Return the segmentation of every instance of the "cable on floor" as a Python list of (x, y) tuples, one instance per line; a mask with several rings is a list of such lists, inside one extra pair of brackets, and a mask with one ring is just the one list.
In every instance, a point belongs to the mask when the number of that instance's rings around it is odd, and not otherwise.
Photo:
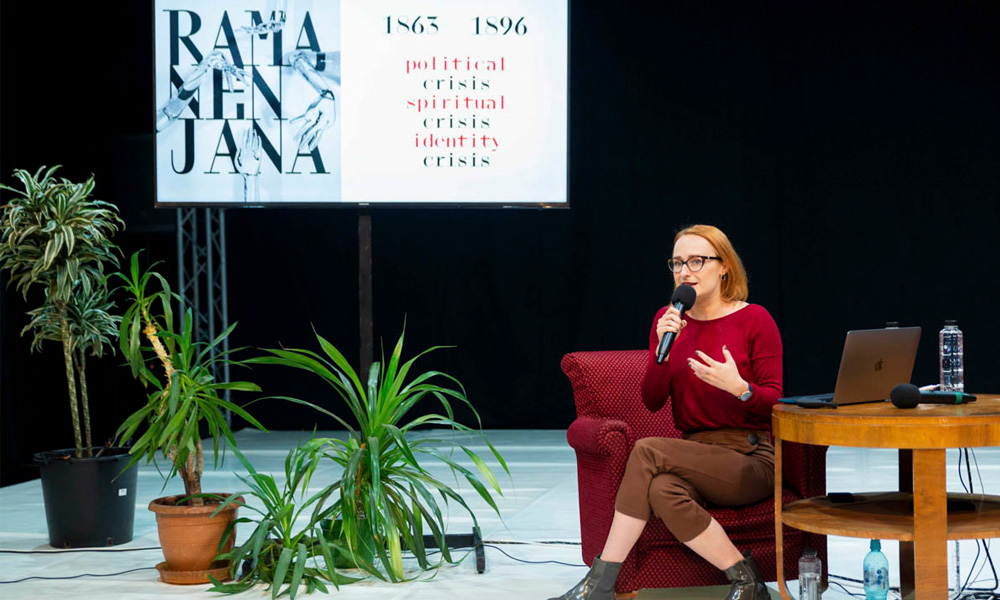
[(154, 570), (157, 568), (155, 567), (143, 567), (115, 573), (103, 574), (91, 574), (89, 573), (71, 576), (31, 576), (16, 580), (6, 581), (0, 581), (0, 584), (14, 584), (30, 580), (68, 580), (86, 577), (109, 577), (121, 575), (139, 571), (150, 570)]
[(586, 564), (575, 564), (558, 561), (548, 560), (550, 561), (531, 561), (515, 557), (509, 554), (499, 547), (491, 544), (484, 543), (482, 546), (496, 550), (515, 561), (527, 564), (554, 564), (572, 567), (586, 567)]
[(68, 549), (62, 550), (58, 549), (48, 550), (16, 550), (0, 549), (0, 554), (48, 554), (52, 555), (80, 553), (110, 553), (161, 550), (161, 547), (147, 547), (143, 548), (132, 548), (110, 549), (95, 548), (77, 549)]

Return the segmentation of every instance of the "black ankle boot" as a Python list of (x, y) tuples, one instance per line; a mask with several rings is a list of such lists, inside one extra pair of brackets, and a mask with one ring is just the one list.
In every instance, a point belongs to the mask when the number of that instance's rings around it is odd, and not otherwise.
[(730, 591), (725, 600), (770, 600), (770, 595), (749, 551), (745, 551), (743, 560), (725, 570), (725, 574), (731, 583)]
[(557, 598), (551, 598), (548, 600), (614, 600), (615, 582), (623, 564), (603, 561), (599, 556), (594, 559), (593, 565), (587, 575), (576, 586)]

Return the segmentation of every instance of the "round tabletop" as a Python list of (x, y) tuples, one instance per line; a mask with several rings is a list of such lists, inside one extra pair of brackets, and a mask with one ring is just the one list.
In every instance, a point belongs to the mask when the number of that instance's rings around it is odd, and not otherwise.
[(812, 409), (782, 404), (775, 407), (772, 414), (773, 436), (778, 440), (820, 445), (877, 448), (918, 449), (1000, 446), (1000, 395), (978, 395), (977, 401), (961, 405), (944, 405), (924, 404), (911, 409), (899, 409), (889, 402), (865, 403), (841, 406), (835, 409), (826, 408)]

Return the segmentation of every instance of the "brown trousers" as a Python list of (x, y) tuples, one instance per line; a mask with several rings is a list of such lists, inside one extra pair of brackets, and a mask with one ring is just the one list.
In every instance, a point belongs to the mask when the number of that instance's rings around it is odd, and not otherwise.
[(678, 541), (687, 542), (704, 532), (712, 518), (705, 509), (706, 504), (729, 507), (751, 504), (773, 495), (774, 475), (774, 452), (767, 433), (735, 429), (724, 429), (685, 435), (685, 439), (659, 438), (646, 438), (637, 441), (629, 457), (624, 475), (617, 494), (615, 507), (617, 511), (638, 519), (648, 520), (651, 512), (661, 519)]

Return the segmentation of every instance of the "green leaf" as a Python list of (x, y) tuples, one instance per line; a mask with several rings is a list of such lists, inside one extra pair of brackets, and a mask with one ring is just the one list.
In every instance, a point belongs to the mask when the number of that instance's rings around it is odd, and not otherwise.
[(272, 527), (273, 522), (269, 519), (265, 518), (259, 524), (252, 537), (252, 544), (253, 542), (251, 557), (252, 555), (256, 561), (260, 557), (262, 549)]
[(423, 470), (414, 455), (402, 431), (394, 425), (386, 424), (383, 427), (390, 435), (397, 446), (401, 451), (405, 457), (408, 463), (419, 470)]
[(206, 591), (217, 592), (231, 594), (235, 594), (243, 592), (253, 587), (254, 582), (250, 581), (240, 581), (233, 583), (223, 583), (209, 573), (208, 577), (213, 585), (213, 587), (207, 589)]
[(337, 581), (337, 574), (335, 568), (335, 563), (329, 542), (327, 541), (326, 536), (323, 531), (319, 531), (318, 539), (327, 571), (327, 576), (337, 589), (339, 589), (339, 585)]
[(301, 543), (297, 545), (297, 551), (294, 564), (294, 568), (289, 588), (290, 600), (294, 600), (296, 593), (301, 582), (303, 573), (306, 565), (307, 555), (306, 547)]
[(472, 460), (481, 473), (498, 494), (502, 494), (498, 481), (484, 461), (474, 452), (464, 446), (459, 446)]
[(279, 594), (280, 589), (285, 580), (288, 568), (293, 556), (291, 548), (283, 547), (280, 554), (279, 559), (275, 568), (272, 580), (272, 600), (276, 600)]

